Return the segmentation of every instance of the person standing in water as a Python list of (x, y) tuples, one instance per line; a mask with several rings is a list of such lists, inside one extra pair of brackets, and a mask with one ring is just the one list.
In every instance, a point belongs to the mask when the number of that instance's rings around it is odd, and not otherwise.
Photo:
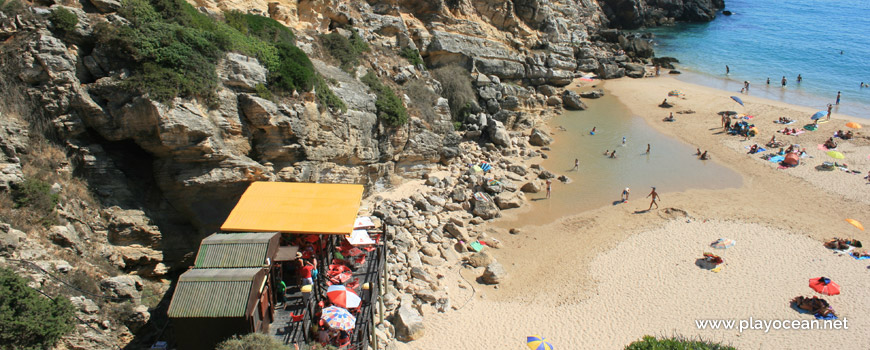
[(652, 189), (650, 193), (647, 197), (647, 198), (652, 197), (652, 199), (649, 207), (648, 210), (651, 210), (653, 205), (655, 205), (657, 210), (658, 208), (657, 200), (660, 200), (660, 197), (656, 191), (656, 187), (652, 187)]
[(596, 127), (593, 127), (593, 128), (590, 133), (592, 135), (594, 135), (596, 131)]
[(577, 159), (575, 158), (574, 166), (572, 170), (573, 171), (578, 171), (579, 169), (579, 159)]
[(840, 104), (841, 94), (841, 93), (842, 92), (838, 91), (835, 104), (838, 105)]
[(614, 150), (610, 153), (609, 158), (615, 158), (615, 154), (616, 150)]
[(650, 144), (647, 144), (646, 153), (647, 154), (651, 153), (650, 152)]
[(801, 74), (798, 74), (797, 79), (797, 83), (801, 83), (802, 82), (802, 78)]
[(785, 76), (783, 76), (781, 81), (782, 87), (785, 87), (787, 83), (787, 80)]
[(728, 65), (724, 66), (726, 67), (726, 75), (730, 74), (730, 69)]
[(622, 138), (622, 145), (624, 146), (626, 143), (626, 138), (624, 135)]
[(769, 85), (770, 85), (770, 79), (768, 76), (767, 79), (766, 84)]
[(627, 203), (629, 198), (630, 192), (630, 188), (626, 187), (622, 193), (621, 199), (623, 203)]
[(549, 199), (551, 195), (551, 189), (552, 183), (551, 179), (547, 179), (546, 184), (546, 198)]
[[(829, 120), (831, 116), (832, 112), (833, 105), (831, 104), (827, 104), (827, 115), (826, 120)], [(816, 122), (817, 124), (817, 119)]]

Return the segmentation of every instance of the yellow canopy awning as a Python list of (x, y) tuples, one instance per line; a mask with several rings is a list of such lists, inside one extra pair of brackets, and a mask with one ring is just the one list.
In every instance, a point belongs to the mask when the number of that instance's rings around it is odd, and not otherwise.
[(313, 234), (350, 234), (353, 229), (364, 189), (362, 185), (277, 182), (254, 182), (246, 190), (220, 229), (226, 231), (304, 233)]

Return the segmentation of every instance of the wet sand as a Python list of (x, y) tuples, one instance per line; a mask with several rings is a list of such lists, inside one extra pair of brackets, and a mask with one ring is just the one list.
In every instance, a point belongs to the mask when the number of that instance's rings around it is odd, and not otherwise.
[[(608, 81), (604, 85), (608, 93), (617, 97), (654, 128), (675, 139), (710, 152), (714, 161), (738, 172), (744, 179), (740, 188), (697, 189), (680, 192), (661, 191), (660, 209), (647, 212), (646, 191), (633, 191), (631, 202), (623, 205), (606, 205), (540, 226), (522, 226), (522, 235), (498, 234), (505, 248), (491, 250), (508, 271), (509, 279), (497, 288), (474, 284), (474, 296), (469, 282), (482, 272), (456, 267), (445, 277), (452, 290), (462, 290), (469, 299), (452, 301), (460, 310), (441, 314), (426, 312), (427, 335), (420, 340), (400, 345), (407, 349), (520, 348), (526, 335), (539, 334), (549, 338), (557, 348), (581, 349), (586, 348), (619, 349), (646, 334), (701, 337), (735, 345), (742, 349), (804, 349), (823, 342), (828, 348), (863, 349), (870, 341), (870, 317), (866, 316), (870, 294), (868, 262), (837, 255), (821, 246), (824, 238), (853, 237), (870, 243), (870, 236), (843, 221), (847, 217), (870, 223), (870, 186), (863, 177), (870, 168), (870, 141), (862, 131), (856, 140), (839, 142), (851, 168), (864, 171), (860, 176), (841, 171), (823, 172), (813, 168), (827, 157), (815, 147), (845, 123), (839, 119), (823, 124), (819, 131), (794, 137), (813, 155), (797, 168), (781, 169), (755, 155), (747, 155), (743, 147), (757, 141), (740, 141), (738, 137), (720, 134), (719, 110), (736, 110), (754, 115), (762, 134), (755, 139), (766, 143), (777, 125), (771, 122), (780, 116), (799, 118), (798, 127), (815, 111), (744, 95), (745, 111), (729, 99), (730, 93), (664, 78)], [(841, 317), (849, 319), (850, 330), (781, 330), (768, 332), (697, 330), (693, 321), (700, 318), (813, 319), (790, 308), (790, 298), (815, 294), (806, 284), (810, 277), (829, 276), (843, 287), (843, 294), (827, 298)], [(719, 274), (701, 269), (693, 263), (719, 236), (737, 239), (737, 246), (722, 252), (727, 264)], [(674, 111), (693, 110), (694, 114), (677, 115), (677, 123), (661, 123), (667, 111), (656, 106), (673, 88), (685, 92), (685, 99), (668, 99), (676, 103)]]

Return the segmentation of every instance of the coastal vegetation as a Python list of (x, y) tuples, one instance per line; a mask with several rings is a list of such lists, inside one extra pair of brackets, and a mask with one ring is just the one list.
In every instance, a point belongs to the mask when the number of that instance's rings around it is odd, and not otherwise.
[(357, 31), (351, 28), (349, 37), (346, 37), (338, 31), (334, 31), (328, 34), (321, 34), (320, 41), (326, 51), (334, 58), (339, 61), (339, 67), (348, 72), (355, 68), (359, 63), (359, 59), (362, 54), (369, 51), (369, 46), (359, 35)]
[(4, 349), (44, 349), (51, 348), (59, 341), (61, 337), (74, 329), (73, 319), (75, 310), (69, 300), (64, 297), (52, 298), (28, 286), (28, 281), (8, 269), (0, 267), (0, 341)]
[[(216, 20), (198, 11), (183, 0), (124, 0), (118, 13), (132, 22), (128, 27), (103, 24), (98, 27), (98, 42), (111, 50), (115, 57), (133, 68), (134, 73), (126, 82), (127, 86), (160, 101), (169, 101), (177, 97), (213, 99), (218, 83), (216, 65), (226, 52), (236, 52), (257, 58), (269, 72), (268, 87), (274, 92), (310, 91), (317, 84), (318, 78), (311, 62), (305, 53), (295, 46), (295, 36), (289, 29), (271, 18), (231, 11), (225, 13), (225, 21)], [(269, 95), (260, 87), (257, 92), (261, 95)], [(317, 96), (329, 96), (324, 92)]]
[(407, 111), (401, 100), (390, 87), (382, 83), (376, 75), (370, 70), (366, 75), (361, 78), (361, 81), (370, 87), (376, 93), (377, 97), (375, 104), (377, 108), (378, 117), (387, 124), (393, 126), (401, 126), (408, 122), (408, 116)]
[(420, 55), (419, 51), (410, 47), (405, 47), (399, 52), (399, 56), (403, 57), (410, 63), (416, 66), (420, 65), (424, 65), (424, 61)]
[[(252, 333), (241, 336), (235, 336), (222, 342), (217, 345), (216, 350), (289, 350), (292, 348), (283, 344), (272, 337), (261, 333)], [(308, 345), (304, 344), (298, 349), (311, 350), (334, 350), (338, 348), (332, 346), (323, 346), (317, 343)]]
[(627, 350), (736, 350), (736, 348), (708, 341), (700, 340), (692, 340), (682, 337), (672, 337), (659, 339), (651, 336), (646, 336), (641, 340), (633, 342), (624, 348)]
[(49, 18), (50, 21), (55, 28), (63, 32), (68, 32), (73, 31), (78, 23), (78, 18), (75, 14), (63, 7), (59, 7), (51, 11)]
[(476, 94), (472, 86), (470, 77), (465, 69), (459, 66), (451, 65), (432, 70), (433, 77), (441, 83), (442, 89), (441, 97), (448, 99), (452, 117), (457, 121), (462, 121), (470, 112), (471, 104), (476, 102)]
[(414, 80), (405, 84), (404, 89), (405, 93), (410, 99), (410, 107), (414, 110), (425, 120), (430, 123), (436, 119), (437, 115), (433, 107), (439, 96), (433, 91), (427, 85), (423, 80)]

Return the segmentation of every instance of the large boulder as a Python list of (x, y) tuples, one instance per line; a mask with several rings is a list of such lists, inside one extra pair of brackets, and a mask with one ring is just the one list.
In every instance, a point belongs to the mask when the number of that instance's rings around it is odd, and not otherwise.
[(523, 201), (522, 197), (515, 192), (503, 192), (495, 197), (495, 201), (498, 207), (503, 210), (506, 209), (518, 208), (522, 205)]
[(121, 2), (117, 0), (90, 0), (90, 3), (99, 11), (103, 13), (108, 13), (117, 11), (121, 6)]
[(396, 330), (396, 335), (399, 340), (406, 341), (411, 341), (419, 339), (425, 334), (425, 327), (423, 323), (423, 319), (419, 312), (403, 302), (401, 306), (396, 311), (392, 321)]
[(625, 69), (620, 67), (616, 64), (600, 63), (598, 70), (598, 76), (604, 79), (611, 79), (620, 78), (625, 76)]
[(497, 262), (492, 262), (491, 264), (487, 265), (483, 275), (481, 277), (482, 281), (487, 284), (498, 284), (502, 282), (507, 276), (507, 272), (501, 264)]
[(543, 184), (542, 181), (538, 180), (533, 180), (523, 185), (520, 190), (523, 192), (528, 193), (537, 193), (541, 192), (543, 188)]
[(595, 89), (597, 90), (593, 90), (582, 92), (579, 94), (582, 98), (595, 99), (602, 97), (606, 93), (601, 89)]
[(49, 237), (54, 243), (64, 247), (71, 248), (80, 253), (81, 239), (75, 229), (72, 225), (67, 225), (65, 226), (53, 226), (50, 228)]
[(562, 96), (563, 105), (565, 109), (572, 110), (584, 110), (588, 108), (581, 100), (579, 95), (575, 92), (566, 89)]
[(532, 130), (531, 134), (529, 137), (529, 143), (534, 146), (545, 146), (550, 144), (553, 140), (547, 133), (536, 128)]
[(472, 266), (477, 268), (478, 267), (484, 267), (492, 264), (495, 260), (489, 253), (485, 251), (481, 251), (474, 254), (463, 259)]
[(491, 219), (495, 218), (499, 216), (499, 209), (492, 199), (488, 194), (482, 193), (480, 195), (481, 199), (473, 198), (473, 207), (472, 214), (485, 220)]

